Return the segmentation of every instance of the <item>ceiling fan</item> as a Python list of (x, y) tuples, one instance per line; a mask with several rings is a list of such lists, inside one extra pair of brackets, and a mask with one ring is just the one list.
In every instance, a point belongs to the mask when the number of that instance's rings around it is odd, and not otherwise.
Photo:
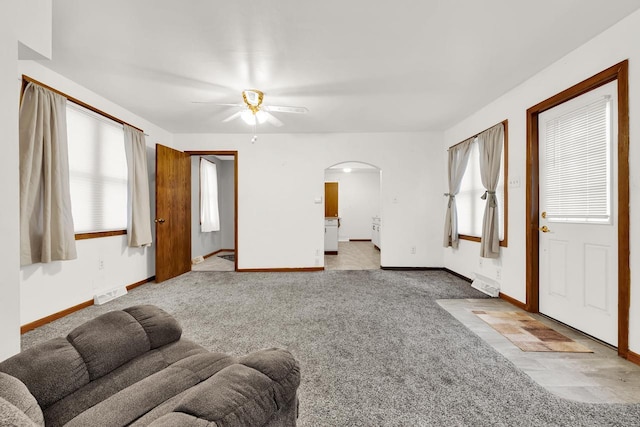
[(223, 122), (228, 122), (235, 119), (240, 118), (246, 123), (253, 126), (267, 122), (277, 127), (283, 126), (283, 122), (273, 115), (271, 112), (304, 114), (308, 112), (308, 109), (304, 107), (267, 105), (263, 105), (264, 93), (256, 89), (242, 90), (243, 104), (216, 104), (218, 105), (236, 107), (241, 109), (223, 120)]

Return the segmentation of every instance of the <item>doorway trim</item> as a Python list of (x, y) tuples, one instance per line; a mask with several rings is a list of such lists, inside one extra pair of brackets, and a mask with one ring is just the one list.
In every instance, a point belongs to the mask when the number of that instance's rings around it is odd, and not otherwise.
[(539, 313), (539, 154), (538, 115), (543, 112), (610, 82), (617, 81), (618, 103), (618, 139), (617, 143), (618, 157), (618, 305), (618, 355), (627, 359), (629, 352), (628, 344), (629, 326), (630, 285), (629, 248), (629, 108), (628, 85), (628, 59), (617, 64), (549, 98), (527, 109), (526, 131), (527, 143), (526, 186), (526, 253), (530, 255), (526, 259), (526, 298), (525, 309), (530, 312)]
[(238, 271), (239, 248), (238, 247), (238, 151), (210, 150), (185, 150), (186, 153), (192, 156), (201, 155), (228, 156), (234, 156), (234, 240), (235, 252), (234, 271)]

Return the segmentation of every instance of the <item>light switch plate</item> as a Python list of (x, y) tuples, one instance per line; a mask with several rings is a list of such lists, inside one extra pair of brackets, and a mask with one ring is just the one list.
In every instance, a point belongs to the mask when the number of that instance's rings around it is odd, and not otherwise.
[(513, 177), (509, 178), (508, 185), (509, 183), (509, 188), (520, 188), (521, 184), (521, 179), (518, 175), (518, 177)]

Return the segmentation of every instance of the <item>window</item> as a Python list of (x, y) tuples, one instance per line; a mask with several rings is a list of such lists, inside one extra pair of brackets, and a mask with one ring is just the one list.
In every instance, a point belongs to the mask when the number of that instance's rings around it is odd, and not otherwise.
[[(479, 241), (482, 234), (482, 227), (486, 201), (481, 198), (485, 191), (481, 178), (480, 169), (479, 149), (476, 137), (471, 146), (471, 150), (466, 170), (462, 180), (460, 190), (456, 197), (459, 239)], [(496, 196), (498, 201), (499, 223), (499, 236), (501, 246), (506, 246), (506, 205), (507, 195), (505, 183), (506, 169), (505, 160), (507, 156), (507, 123), (505, 120), (505, 139), (503, 145), (501, 166), (498, 185), (496, 189)]]
[(216, 164), (204, 158), (200, 158), (200, 213), (201, 231), (205, 232), (220, 231), (220, 226), (218, 199), (218, 189), (217, 168)]
[(611, 223), (611, 100), (608, 95), (595, 101), (548, 121), (546, 125), (545, 136), (546, 189), (546, 217), (551, 222), (578, 222)]
[(128, 173), (124, 142), (124, 134), (122, 125), (72, 102), (67, 102), (67, 120), (69, 171), (71, 199), (75, 233), (79, 234), (123, 230), (127, 229), (127, 191)]

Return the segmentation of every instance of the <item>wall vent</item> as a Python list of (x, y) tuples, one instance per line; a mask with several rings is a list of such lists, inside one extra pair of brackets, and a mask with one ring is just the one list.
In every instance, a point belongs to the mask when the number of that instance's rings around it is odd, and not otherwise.
[(487, 277), (481, 274), (475, 273), (475, 278), (472, 283), (472, 287), (490, 296), (495, 298), (499, 296), (500, 284), (494, 280)]
[(105, 303), (113, 300), (119, 297), (127, 294), (127, 288), (123, 286), (106, 291), (102, 291), (101, 293), (94, 295), (94, 305), (101, 305)]

